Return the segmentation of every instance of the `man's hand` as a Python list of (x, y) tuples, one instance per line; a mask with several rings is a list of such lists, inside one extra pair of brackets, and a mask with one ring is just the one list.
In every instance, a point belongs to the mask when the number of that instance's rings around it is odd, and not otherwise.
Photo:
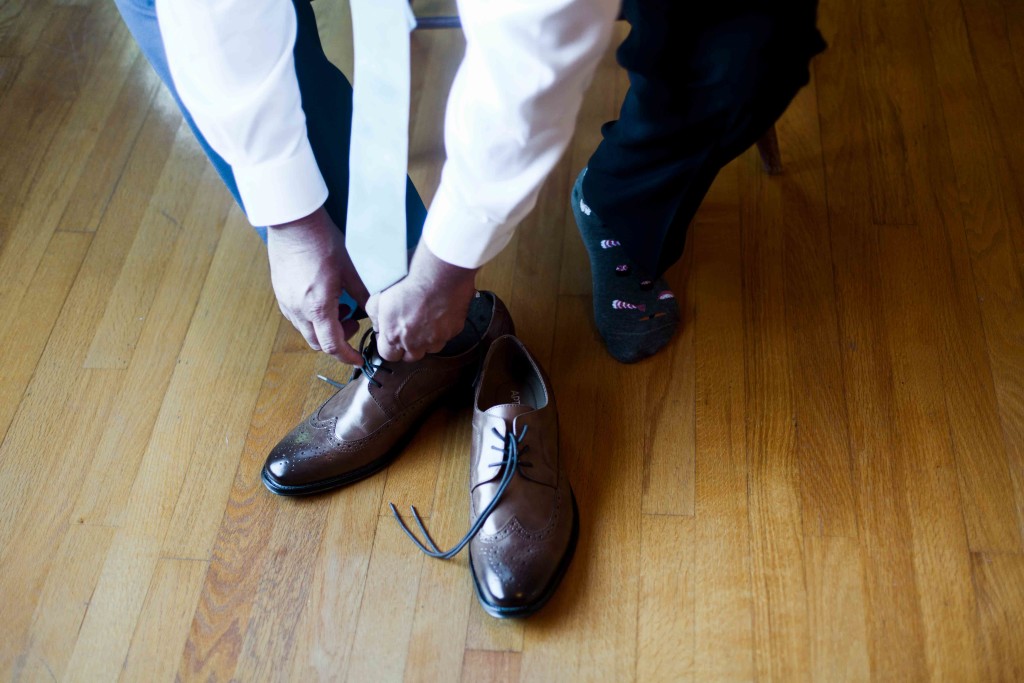
[(312, 349), (322, 351), (346, 363), (357, 365), (362, 362), (360, 355), (346, 340), (356, 329), (346, 330), (339, 320), (338, 298), (344, 288), (361, 304), (365, 304), (368, 295), (344, 247), (344, 237), (322, 207), (303, 219), (269, 228), (267, 242), (273, 288), (281, 311), (303, 336)]
[(371, 297), (365, 307), (378, 333), (377, 346), (380, 357), (390, 361), (417, 361), (426, 354), (439, 352), (446, 343), (463, 329), (469, 304), (475, 294), (475, 281), (476, 269), (467, 269), (452, 265), (438, 258), (421, 242), (413, 258), (408, 275), (393, 286)]

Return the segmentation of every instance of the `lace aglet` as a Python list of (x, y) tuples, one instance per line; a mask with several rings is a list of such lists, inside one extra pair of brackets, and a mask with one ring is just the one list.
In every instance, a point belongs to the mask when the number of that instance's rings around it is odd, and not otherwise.
[(334, 380), (328, 378), (320, 374), (317, 374), (316, 377), (321, 380), (339, 389), (344, 388), (345, 383), (341, 383)]

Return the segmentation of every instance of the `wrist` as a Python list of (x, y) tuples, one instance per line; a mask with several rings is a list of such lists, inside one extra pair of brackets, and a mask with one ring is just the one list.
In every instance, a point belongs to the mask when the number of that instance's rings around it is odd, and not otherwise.
[(268, 226), (268, 241), (273, 241), (284, 244), (295, 243), (307, 243), (312, 239), (319, 241), (324, 236), (328, 234), (330, 230), (335, 230), (331, 220), (324, 207), (322, 206), (310, 214), (288, 222)]
[(325, 207), (322, 205), (311, 213), (293, 220), (269, 226), (270, 229), (277, 230), (286, 230), (291, 228), (322, 224), (325, 218), (329, 220)]
[(475, 290), (475, 278), (479, 268), (466, 268), (449, 263), (437, 256), (421, 241), (414, 254), (410, 268), (409, 276), (414, 279), (425, 283), (436, 289), (444, 289), (458, 291)]

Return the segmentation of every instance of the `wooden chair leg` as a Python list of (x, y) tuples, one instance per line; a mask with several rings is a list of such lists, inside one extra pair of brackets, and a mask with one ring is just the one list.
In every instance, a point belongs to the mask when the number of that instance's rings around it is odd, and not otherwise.
[(765, 172), (771, 175), (778, 175), (782, 173), (783, 169), (777, 134), (774, 124), (757, 142), (756, 146), (760, 155)]

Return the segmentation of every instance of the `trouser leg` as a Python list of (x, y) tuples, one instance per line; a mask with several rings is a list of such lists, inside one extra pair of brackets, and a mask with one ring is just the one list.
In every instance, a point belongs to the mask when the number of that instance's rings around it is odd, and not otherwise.
[(719, 170), (754, 142), (777, 120), (798, 90), (809, 81), (809, 61), (826, 46), (815, 26), (816, 0), (720, 0), (708, 3), (687, 3), (674, 0), (625, 0), (623, 9), (632, 31), (618, 50), (618, 60), (629, 73), (630, 85), (618, 119), (603, 126), (603, 141), (590, 160), (582, 188), (588, 204), (615, 233), (634, 260), (653, 275), (660, 274), (681, 256), (689, 223)]
[[(347, 207), (349, 147), (352, 111), (352, 89), (344, 75), (326, 58), (321, 45), (310, 0), (294, 0), (298, 23), (296, 43), (294, 49), (295, 65), (310, 143), (329, 192), (326, 209), (336, 224), (344, 231)], [(158, 75), (173, 95), (196, 138), (239, 205), (243, 206), (230, 165), (210, 147), (179, 98), (170, 75), (155, 12), (154, 0), (115, 0), (129, 29)], [(427, 211), (412, 183), (408, 180), (406, 201), (407, 217), (407, 239), (410, 249), (418, 243)], [(256, 228), (265, 240), (265, 228)]]

